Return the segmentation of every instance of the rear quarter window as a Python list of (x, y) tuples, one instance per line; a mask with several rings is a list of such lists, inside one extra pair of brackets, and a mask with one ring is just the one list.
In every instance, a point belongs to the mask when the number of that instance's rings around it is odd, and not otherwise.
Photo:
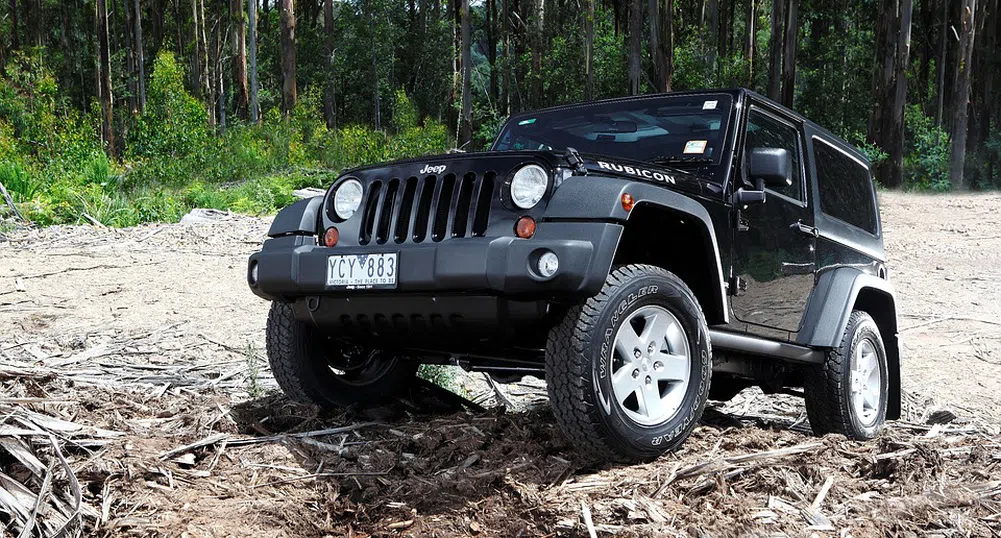
[(813, 142), (819, 187), (819, 198), (821, 211), (827, 215), (862, 229), (872, 234), (876, 234), (877, 220), (873, 192), (873, 185), (868, 167), (819, 138), (814, 138)]

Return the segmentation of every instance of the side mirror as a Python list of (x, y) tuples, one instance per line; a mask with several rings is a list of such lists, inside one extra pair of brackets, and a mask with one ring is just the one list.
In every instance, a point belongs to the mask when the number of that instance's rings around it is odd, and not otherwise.
[(761, 147), (757, 147), (752, 149), (748, 157), (748, 177), (755, 182), (758, 190), (762, 190), (766, 187), (783, 187), (792, 185), (793, 167), (791, 156), (787, 149)]

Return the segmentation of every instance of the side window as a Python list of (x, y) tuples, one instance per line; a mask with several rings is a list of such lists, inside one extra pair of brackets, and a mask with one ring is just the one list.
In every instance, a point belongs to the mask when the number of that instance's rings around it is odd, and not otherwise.
[(790, 185), (770, 190), (799, 201), (804, 201), (801, 160), (800, 140), (797, 128), (757, 109), (752, 107), (748, 116), (745, 151), (748, 155), (753, 148), (759, 147), (785, 149), (789, 151), (793, 162), (794, 177)]
[(813, 147), (817, 162), (817, 170), (821, 211), (827, 215), (875, 234), (876, 230), (876, 216), (872, 192), (873, 184), (867, 167), (818, 138), (814, 138)]

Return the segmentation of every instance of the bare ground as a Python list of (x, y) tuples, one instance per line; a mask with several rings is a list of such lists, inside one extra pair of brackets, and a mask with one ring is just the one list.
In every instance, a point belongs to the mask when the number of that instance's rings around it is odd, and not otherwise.
[[(877, 441), (861, 444), (836, 436), (812, 437), (798, 400), (748, 391), (727, 405), (716, 404), (682, 449), (643, 466), (603, 466), (578, 460), (559, 433), (545, 405), (541, 385), (532, 382), (505, 389), (523, 411), (471, 411), (426, 388), (383, 408), (332, 414), (293, 404), (274, 390), (263, 353), (263, 328), (267, 305), (246, 290), (243, 263), (264, 235), (268, 221), (235, 216), (217, 224), (144, 226), (129, 231), (65, 226), (0, 235), (0, 536), (17, 536), (25, 520), (37, 521), (48, 534), (80, 510), (71, 531), (103, 536), (588, 536), (589, 524), (598, 535), (670, 536), (791, 535), (866, 536), (1001, 535), (1001, 345), (1001, 232), (997, 228), (1001, 199), (998, 195), (939, 196), (881, 193), (891, 278), (900, 293), (906, 416)], [(491, 392), (475, 377), (461, 377), (467, 396), (493, 404)]]

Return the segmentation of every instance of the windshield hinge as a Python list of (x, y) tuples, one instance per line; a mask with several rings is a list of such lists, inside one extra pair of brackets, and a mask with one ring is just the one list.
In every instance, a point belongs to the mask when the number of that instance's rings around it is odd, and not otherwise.
[(565, 158), (574, 174), (575, 175), (587, 175), (587, 171), (583, 160), (578, 152), (575, 148), (568, 147), (564, 155)]

